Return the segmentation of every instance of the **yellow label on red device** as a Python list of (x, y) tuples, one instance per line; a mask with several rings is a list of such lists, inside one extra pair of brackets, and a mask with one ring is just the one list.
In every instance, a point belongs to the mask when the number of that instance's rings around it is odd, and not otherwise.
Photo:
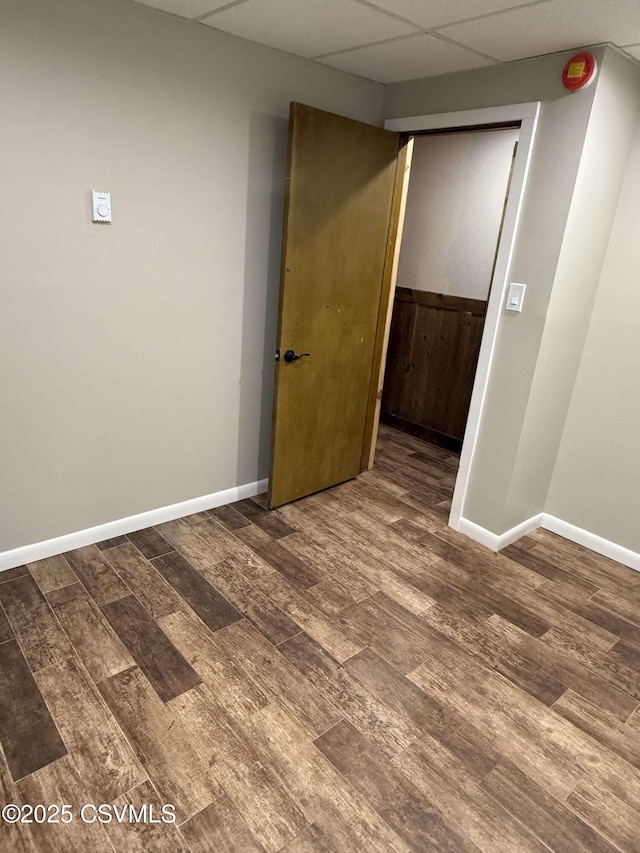
[(567, 78), (570, 79), (579, 78), (583, 76), (585, 72), (586, 64), (585, 62), (574, 62), (576, 63), (571, 63), (567, 72)]

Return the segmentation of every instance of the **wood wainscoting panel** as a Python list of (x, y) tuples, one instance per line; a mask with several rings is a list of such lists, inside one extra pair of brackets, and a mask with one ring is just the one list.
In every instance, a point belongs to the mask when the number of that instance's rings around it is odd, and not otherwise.
[(460, 450), (466, 424), (485, 318), (486, 301), (397, 287), (396, 292), (382, 402), (382, 421), (456, 451)]

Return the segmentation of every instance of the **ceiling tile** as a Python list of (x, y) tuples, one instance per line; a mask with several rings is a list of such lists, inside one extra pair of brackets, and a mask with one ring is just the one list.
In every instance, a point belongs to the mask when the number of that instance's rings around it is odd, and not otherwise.
[(156, 8), (189, 19), (198, 17), (214, 11), (219, 8), (228, 4), (231, 0), (136, 0), (138, 3)]
[(625, 52), (636, 59), (640, 60), (640, 44), (632, 44), (634, 45), (629, 45), (622, 47)]
[(503, 61), (508, 61), (610, 41), (615, 44), (640, 42), (640, 0), (550, 0), (544, 2), (499, 13), (486, 18), (444, 27), (440, 31), (449, 38)]
[(310, 57), (415, 32), (414, 27), (352, 0), (255, 0), (248, 1), (215, 14), (202, 22), (241, 37), (302, 56)]
[(415, 23), (424, 29), (434, 28), (466, 19), (531, 3), (533, 0), (427, 0), (367, 0), (372, 4)]
[(384, 83), (389, 83), (442, 74), (493, 64), (491, 61), (430, 35), (418, 34), (418, 35), (382, 44), (370, 46), (324, 58), (318, 61), (338, 69)]

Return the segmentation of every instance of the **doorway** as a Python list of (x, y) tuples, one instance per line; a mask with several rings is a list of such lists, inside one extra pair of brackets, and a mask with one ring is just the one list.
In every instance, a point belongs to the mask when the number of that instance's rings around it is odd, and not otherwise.
[[(509, 279), (511, 265), (533, 151), (533, 147), (540, 110), (540, 102), (527, 102), (446, 113), (438, 113), (391, 119), (385, 121), (385, 128), (405, 134), (414, 134), (427, 131), (469, 130), (503, 125), (518, 126), (520, 130), (517, 150), (513, 168), (486, 312), (475, 376), (449, 518), (449, 526), (474, 537), (473, 524), (464, 519), (463, 510), (478, 443), (482, 415), (487, 396), (491, 367)], [(378, 387), (382, 393), (382, 381)]]
[(381, 422), (456, 452), (461, 450), (476, 370), (490, 290), (519, 133), (519, 127), (426, 133), (413, 137), (413, 150), (381, 405)]

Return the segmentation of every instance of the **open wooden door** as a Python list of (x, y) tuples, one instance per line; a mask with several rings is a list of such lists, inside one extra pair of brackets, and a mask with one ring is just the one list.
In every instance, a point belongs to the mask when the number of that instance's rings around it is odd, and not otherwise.
[(367, 464), (365, 430), (371, 427), (371, 389), (376, 389), (382, 346), (379, 326), (390, 237), (390, 224), (400, 135), (296, 103), (291, 108), (277, 347), (269, 505), (278, 506), (356, 476)]

